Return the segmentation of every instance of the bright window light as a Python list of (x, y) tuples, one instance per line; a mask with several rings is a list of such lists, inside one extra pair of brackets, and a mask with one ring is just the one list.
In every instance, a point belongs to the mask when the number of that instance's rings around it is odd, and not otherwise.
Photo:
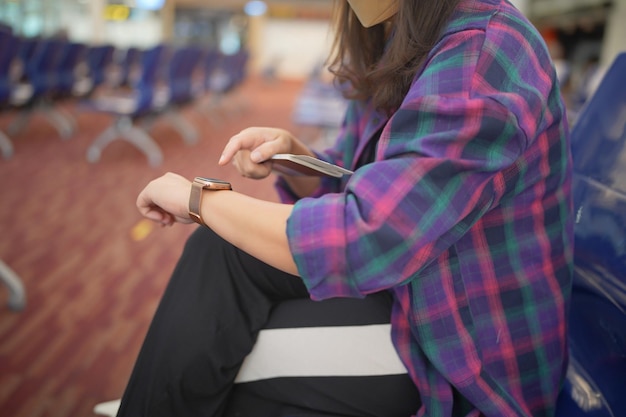
[(159, 10), (164, 7), (165, 1), (166, 0), (136, 0), (136, 7), (140, 9), (149, 10)]
[(244, 7), (244, 11), (247, 15), (252, 16), (260, 16), (266, 13), (267, 9), (267, 4), (263, 1), (257, 0), (253, 0), (255, 1), (250, 1), (246, 3)]

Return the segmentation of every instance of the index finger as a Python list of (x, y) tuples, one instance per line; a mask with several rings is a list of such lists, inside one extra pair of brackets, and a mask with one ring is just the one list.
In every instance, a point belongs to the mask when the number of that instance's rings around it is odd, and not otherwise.
[(242, 141), (245, 140), (241, 136), (241, 134), (237, 134), (229, 139), (223, 150), (218, 163), (220, 165), (224, 165), (230, 162), (236, 153), (240, 151), (243, 147)]
[(233, 136), (225, 146), (219, 160), (219, 165), (224, 165), (231, 162), (236, 153), (242, 150), (251, 150), (251, 158), (253, 162), (258, 163), (262, 162), (272, 156), (271, 152), (273, 148), (260, 150), (263, 145), (276, 139), (279, 137), (279, 133), (276, 129), (260, 128), (248, 128)]

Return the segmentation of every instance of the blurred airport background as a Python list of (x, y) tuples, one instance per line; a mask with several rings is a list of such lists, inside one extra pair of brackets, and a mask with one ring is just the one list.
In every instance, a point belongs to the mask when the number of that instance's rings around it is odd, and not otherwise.
[[(25, 37), (43, 37), (64, 34), (72, 41), (90, 44), (111, 44), (119, 48), (134, 47), (148, 47), (163, 41), (177, 45), (195, 44), (217, 46), (226, 52), (233, 52), (240, 48), (249, 48), (252, 58), (252, 67), (257, 70), (276, 65), (282, 75), (293, 76), (304, 76), (317, 61), (324, 58), (329, 39), (327, 22), (332, 6), (332, 0), (275, 0), (269, 1), (219, 0), (0, 0), (0, 20), (14, 28), (16, 33)], [(528, 16), (554, 46), (556, 56), (566, 61), (576, 70), (589, 60), (607, 64), (623, 46), (626, 38), (623, 22), (626, 17), (625, 0), (513, 0), (514, 4)]]
[[(271, 1), (219, 0), (0, 0), (0, 21), (11, 27), (16, 35), (27, 39), (53, 37), (61, 37), (73, 42), (91, 46), (107, 44), (116, 48), (118, 59), (123, 51), (129, 48), (145, 49), (161, 44), (215, 48), (226, 54), (233, 54), (244, 49), (250, 54), (246, 67), (252, 73), (288, 78), (304, 78), (309, 76), (327, 56), (331, 38), (328, 20), (332, 11), (332, 0), (275, 0)], [(594, 84), (594, 75), (610, 64), (626, 42), (626, 0), (512, 0), (514, 4), (527, 15), (543, 34), (554, 56), (570, 107), (575, 111), (585, 100)]]
[[(120, 397), (155, 307), (192, 227), (158, 228), (140, 218), (134, 205), (137, 193), (149, 180), (169, 170), (190, 177), (201, 175), (230, 179), (236, 190), (269, 200), (276, 198), (271, 179), (260, 182), (240, 178), (232, 167), (217, 167), (217, 158), (229, 137), (249, 126), (274, 126), (289, 129), (315, 146), (327, 146), (336, 134), (344, 103), (330, 84), (324, 65), (332, 36), (329, 24), (333, 0), (0, 0), (0, 274), (8, 278), (0, 288), (0, 415), (15, 417), (85, 417), (93, 415), (94, 404)], [(540, 30), (553, 54), (572, 124), (606, 68), (620, 51), (626, 51), (626, 0), (513, 0)]]

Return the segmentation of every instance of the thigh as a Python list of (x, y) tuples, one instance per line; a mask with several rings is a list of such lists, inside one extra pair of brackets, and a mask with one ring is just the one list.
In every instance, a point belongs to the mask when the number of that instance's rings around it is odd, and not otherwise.
[(308, 293), (301, 279), (273, 268), (233, 246), (206, 227), (199, 227), (189, 238), (156, 312), (150, 331), (152, 349), (161, 351), (163, 355), (169, 355), (168, 361), (178, 370), (185, 365), (191, 374), (201, 367), (188, 359), (204, 358), (208, 363), (221, 362), (221, 367), (237, 367), (253, 346), (258, 331), (264, 327), (275, 304), (280, 301), (297, 298), (308, 298)]
[(170, 286), (176, 286), (178, 281), (183, 281), (183, 287), (195, 286), (192, 291), (204, 291), (215, 285), (228, 285), (233, 291), (242, 290), (251, 291), (255, 296), (260, 295), (273, 302), (295, 298), (308, 298), (309, 294), (302, 280), (298, 277), (279, 270), (259, 260), (226, 241), (210, 229), (206, 227), (198, 227), (189, 237), (171, 279)]
[(143, 344), (121, 404), (119, 416), (184, 416), (188, 417), (220, 415), (242, 362), (254, 345), (258, 332), (265, 324), (273, 307), (278, 300), (307, 297), (308, 292), (300, 279), (270, 267), (236, 248), (205, 227), (200, 227), (189, 237), (155, 314)]

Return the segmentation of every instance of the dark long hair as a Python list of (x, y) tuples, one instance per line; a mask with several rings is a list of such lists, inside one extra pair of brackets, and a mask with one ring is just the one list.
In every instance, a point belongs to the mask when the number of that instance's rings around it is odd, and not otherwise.
[(439, 39), (442, 31), (460, 0), (399, 0), (399, 12), (393, 17), (392, 24), (393, 36), (387, 46), (387, 34), (389, 22), (366, 28), (362, 26), (346, 0), (338, 0), (335, 5), (335, 37), (331, 54), (328, 61), (330, 70), (341, 84), (348, 83), (350, 87), (345, 93), (348, 98), (363, 100), (371, 99), (376, 109), (390, 113), (399, 107), (410, 86), (412, 80), (431, 50)]

